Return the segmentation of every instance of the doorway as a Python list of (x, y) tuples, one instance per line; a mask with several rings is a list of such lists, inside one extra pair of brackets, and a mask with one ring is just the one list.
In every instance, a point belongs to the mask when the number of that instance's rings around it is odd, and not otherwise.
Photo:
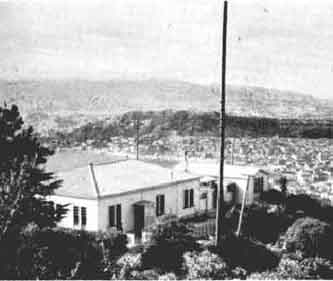
[(146, 206), (142, 205), (137, 204), (139, 205), (134, 205), (134, 229), (135, 237), (139, 239), (143, 238), (142, 237), (142, 231), (145, 225), (145, 219), (144, 221), (145, 213), (145, 207)]

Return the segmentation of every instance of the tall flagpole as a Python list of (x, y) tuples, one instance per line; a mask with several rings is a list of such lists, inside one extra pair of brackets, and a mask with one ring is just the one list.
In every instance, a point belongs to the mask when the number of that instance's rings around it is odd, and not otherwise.
[(220, 125), (220, 135), (221, 139), (220, 146), (220, 170), (218, 191), (217, 198), (217, 203), (216, 226), (216, 246), (222, 246), (223, 222), (223, 216), (224, 194), (223, 182), (224, 174), (224, 155), (225, 133), (225, 109), (226, 85), (225, 81), (226, 73), (226, 62), (227, 24), (228, 2), (226, 0), (224, 1), (223, 20), (223, 24), (222, 47), (222, 57), (221, 80), (221, 102)]

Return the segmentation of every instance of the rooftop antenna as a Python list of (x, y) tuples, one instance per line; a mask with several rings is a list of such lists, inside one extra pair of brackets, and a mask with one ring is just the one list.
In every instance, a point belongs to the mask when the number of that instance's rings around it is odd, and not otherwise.
[(223, 18), (223, 23), (222, 46), (222, 57), (221, 80), (221, 102), (220, 125), (220, 133), (221, 137), (220, 152), (220, 173), (218, 190), (217, 197), (217, 203), (216, 226), (216, 235), (215, 240), (216, 246), (221, 247), (222, 245), (223, 223), (223, 217), (224, 195), (223, 181), (224, 175), (224, 153), (225, 131), (225, 108), (226, 84), (225, 80), (226, 74), (226, 60), (227, 26), (228, 1), (226, 0), (224, 1)]

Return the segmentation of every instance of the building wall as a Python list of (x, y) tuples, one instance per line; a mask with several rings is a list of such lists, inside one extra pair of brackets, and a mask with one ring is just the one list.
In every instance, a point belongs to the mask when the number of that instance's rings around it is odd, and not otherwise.
[[(165, 196), (165, 213), (177, 215), (179, 217), (192, 214), (200, 210), (200, 202), (199, 180), (192, 180), (174, 185), (132, 193), (116, 196), (101, 198), (98, 211), (98, 228), (101, 230), (107, 230), (109, 227), (108, 208), (112, 205), (121, 204), (122, 211), (122, 227), (125, 232), (132, 231), (134, 230), (134, 204), (139, 201), (146, 200), (154, 203), (155, 205), (157, 195), (164, 194)], [(194, 188), (194, 207), (192, 208), (183, 209), (183, 190)], [(209, 205), (211, 208), (211, 204), (209, 201)]]
[(96, 200), (81, 199), (68, 197), (59, 196), (53, 195), (47, 199), (52, 201), (56, 204), (69, 204), (67, 207), (68, 211), (65, 217), (61, 221), (58, 225), (62, 227), (77, 229), (81, 229), (81, 208), (79, 214), (79, 225), (74, 226), (73, 217), (73, 206), (83, 207), (87, 207), (87, 223), (84, 229), (90, 231), (98, 231), (98, 201)]

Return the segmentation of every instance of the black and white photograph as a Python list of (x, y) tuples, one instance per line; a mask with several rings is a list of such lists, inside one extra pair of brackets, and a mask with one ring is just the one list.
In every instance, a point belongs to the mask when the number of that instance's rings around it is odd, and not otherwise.
[(333, 1), (328, 0), (0, 0), (0, 280), (277, 280), (333, 280)]

